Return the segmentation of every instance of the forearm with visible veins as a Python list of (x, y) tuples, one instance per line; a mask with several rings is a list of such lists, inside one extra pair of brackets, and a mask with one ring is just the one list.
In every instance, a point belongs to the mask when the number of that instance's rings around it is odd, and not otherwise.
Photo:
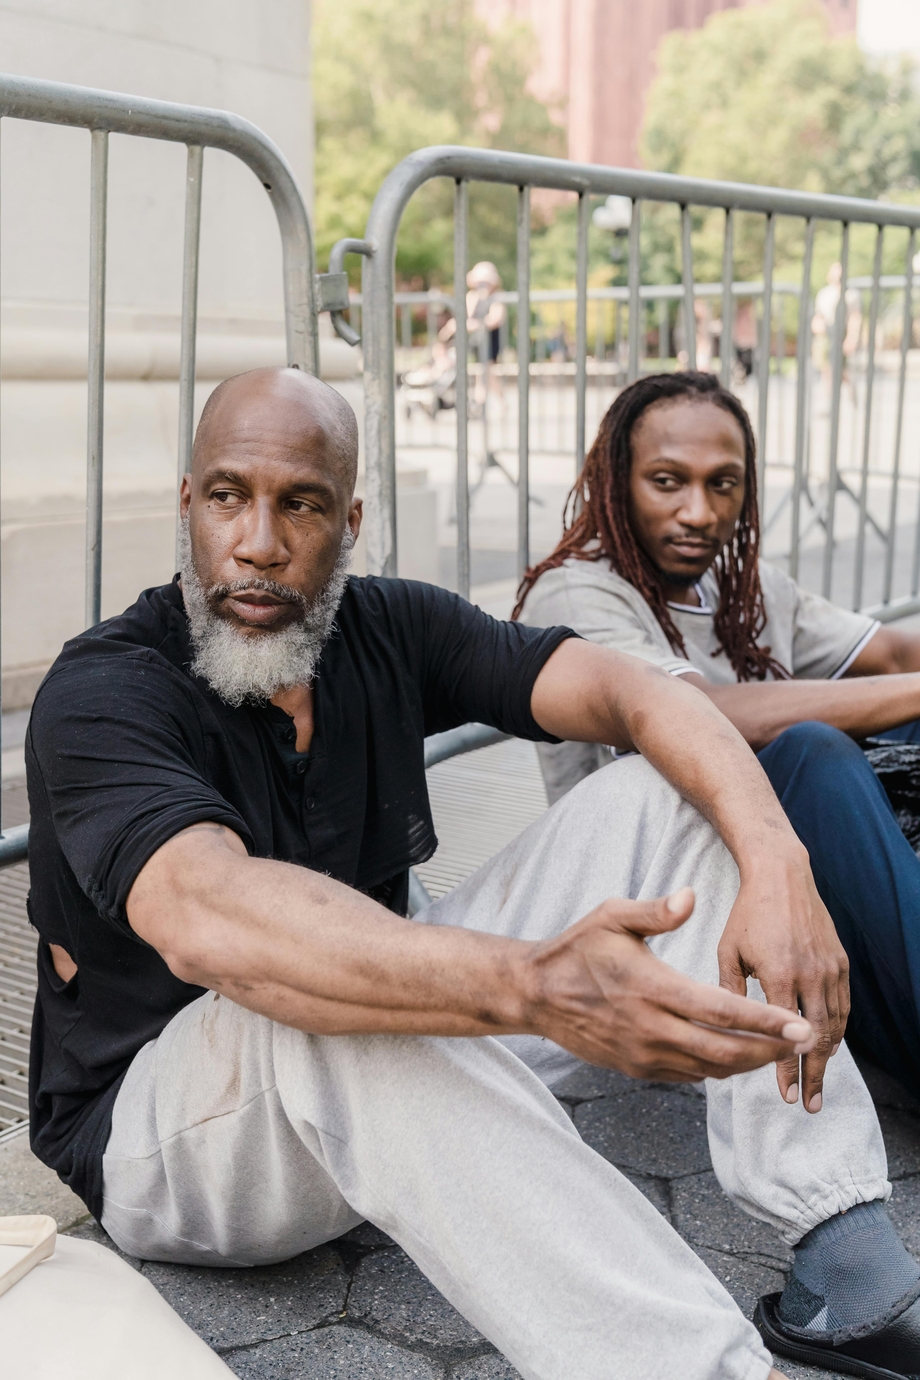
[(141, 872), (127, 901), (132, 928), (158, 951), (178, 978), (210, 989), (282, 1023), (316, 1033), (396, 1032), (453, 1035), (503, 1034), (527, 1029), (525, 959), (532, 945), (454, 928), (428, 926), (397, 916), (363, 894), (314, 871), (278, 861), (250, 858), (238, 836), (222, 826), (206, 823), (181, 832), (162, 847)]

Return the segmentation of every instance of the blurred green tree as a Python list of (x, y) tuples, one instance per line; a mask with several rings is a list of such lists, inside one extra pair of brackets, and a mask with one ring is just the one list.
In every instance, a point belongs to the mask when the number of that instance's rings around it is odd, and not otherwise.
[[(851, 38), (832, 38), (826, 13), (817, 0), (772, 0), (769, 4), (719, 12), (694, 32), (675, 31), (664, 38), (657, 53), (658, 74), (647, 95), (641, 150), (645, 167), (672, 173), (871, 198), (909, 196), (920, 184), (920, 112), (915, 69), (908, 63), (882, 65), (867, 58)], [(694, 252), (699, 276), (720, 277), (723, 215), (700, 212), (695, 218)], [(761, 276), (763, 219), (739, 216), (735, 255), (737, 278)], [(801, 258), (802, 223), (785, 219), (777, 223), (777, 272)], [(839, 230), (819, 226), (815, 256), (815, 283), (823, 281), (828, 265), (839, 253)], [(853, 228), (851, 272), (868, 272), (875, 238), (871, 228)], [(661, 269), (677, 277), (680, 256), (673, 233), (662, 232), (655, 237)], [(903, 235), (887, 236), (886, 269), (903, 272)]]
[[(316, 0), (314, 12), (314, 85), (316, 121), (315, 218), (318, 263), (325, 267), (332, 244), (343, 235), (362, 235), (372, 200), (387, 173), (404, 157), (423, 144), (453, 143), (547, 154), (564, 153), (564, 133), (543, 104), (528, 93), (526, 84), (537, 63), (537, 45), (531, 28), (511, 20), (492, 32), (477, 17), (471, 0)], [(451, 283), (453, 270), (453, 184), (438, 179), (418, 191), (403, 216), (396, 270), (402, 283), (418, 288)], [(478, 184), (471, 191), (470, 263), (485, 257), (496, 262), (506, 284), (513, 281), (515, 254), (514, 189)]]

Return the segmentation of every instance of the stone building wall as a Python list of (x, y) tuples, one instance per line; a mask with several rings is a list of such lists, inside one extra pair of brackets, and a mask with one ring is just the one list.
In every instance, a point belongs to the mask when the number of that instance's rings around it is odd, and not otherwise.
[[(39, 676), (65, 639), (82, 627), (90, 137), (87, 132), (4, 119), (0, 131), (0, 487), (2, 494), (2, 655), (5, 710), (29, 703)], [(173, 568), (178, 386), (178, 346), (186, 148), (115, 135), (110, 137), (103, 615), (117, 612), (145, 586), (170, 578)], [(313, 142), (309, 71), (309, 0), (39, 0), (0, 3), (0, 67), (6, 72), (235, 111), (256, 123), (281, 147), (307, 199), (311, 190)], [(198, 406), (219, 378), (255, 364), (285, 361), (280, 245), (273, 210), (257, 178), (229, 155), (210, 149), (204, 159)]]

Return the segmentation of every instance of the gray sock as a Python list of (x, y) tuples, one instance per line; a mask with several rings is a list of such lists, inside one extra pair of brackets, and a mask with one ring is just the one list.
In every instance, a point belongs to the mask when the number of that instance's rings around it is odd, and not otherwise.
[(835, 1215), (812, 1230), (794, 1248), (794, 1265), (779, 1305), (780, 1321), (807, 1331), (830, 1332), (870, 1329), (873, 1322), (881, 1324), (894, 1307), (919, 1285), (920, 1269), (898, 1238), (882, 1202), (874, 1201)]

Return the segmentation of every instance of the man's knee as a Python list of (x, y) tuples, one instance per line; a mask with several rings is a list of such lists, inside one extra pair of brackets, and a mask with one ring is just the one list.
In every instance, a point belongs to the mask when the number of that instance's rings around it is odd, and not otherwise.
[(770, 746), (781, 751), (803, 753), (813, 756), (838, 758), (852, 756), (861, 757), (860, 750), (848, 735), (831, 725), (818, 721), (804, 721), (791, 726), (778, 736)]
[(802, 805), (816, 796), (826, 803), (832, 795), (838, 799), (841, 791), (849, 798), (860, 785), (875, 793), (879, 789), (875, 776), (863, 753), (854, 741), (841, 731), (823, 723), (810, 721), (797, 724), (786, 730), (757, 755), (781, 801), (789, 810), (797, 800)]
[(863, 754), (854, 741), (839, 729), (818, 721), (806, 721), (794, 725), (784, 731), (757, 755), (768, 771), (772, 768), (789, 771), (803, 767), (837, 769), (864, 761)]
[(581, 781), (567, 796), (578, 809), (592, 812), (603, 798), (615, 799), (620, 806), (627, 799), (636, 804), (648, 799), (658, 802), (678, 803), (682, 797), (673, 785), (646, 759), (637, 753), (632, 753), (613, 760)]

